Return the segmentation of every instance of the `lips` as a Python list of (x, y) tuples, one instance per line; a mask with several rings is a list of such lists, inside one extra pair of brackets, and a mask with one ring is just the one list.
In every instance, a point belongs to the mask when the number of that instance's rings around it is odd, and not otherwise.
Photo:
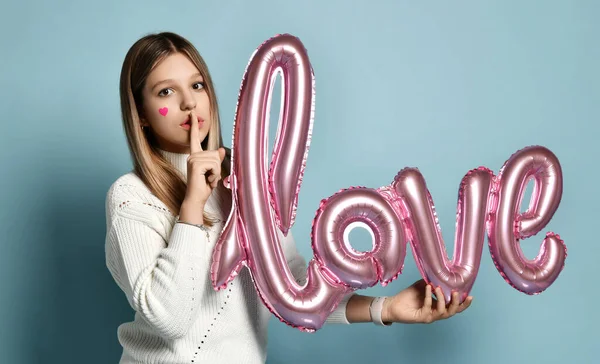
[[(185, 128), (183, 129), (189, 130), (191, 127), (191, 123), (189, 115), (184, 121), (184, 122), (180, 124), (180, 127)], [(197, 118), (198, 120), (199, 128), (201, 128), (205, 120), (198, 116)]]

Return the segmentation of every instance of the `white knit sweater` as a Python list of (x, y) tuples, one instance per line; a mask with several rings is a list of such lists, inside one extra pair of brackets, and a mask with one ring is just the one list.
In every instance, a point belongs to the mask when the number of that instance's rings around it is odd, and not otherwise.
[[(215, 291), (212, 287), (209, 273), (212, 249), (227, 218), (219, 215), (214, 194), (206, 203), (206, 212), (219, 219), (208, 234), (196, 227), (175, 222), (175, 218), (161, 201), (155, 197), (135, 174), (129, 173), (117, 179), (108, 190), (106, 201), (107, 234), (106, 239), (106, 264), (115, 281), (123, 291), (135, 313), (133, 321), (121, 324), (118, 328), (118, 339), (123, 348), (120, 364), (169, 364), (196, 363), (257, 364), (266, 362), (267, 334), (268, 322), (272, 315), (257, 296), (248, 271), (244, 268), (225, 290)], [(297, 251), (291, 233), (286, 237), (280, 234), (284, 252), (291, 270), (299, 282), (305, 282), (307, 263)], [(187, 155), (161, 151), (162, 155), (187, 178)], [(348, 296), (328, 318), (327, 323), (348, 323), (345, 313)]]

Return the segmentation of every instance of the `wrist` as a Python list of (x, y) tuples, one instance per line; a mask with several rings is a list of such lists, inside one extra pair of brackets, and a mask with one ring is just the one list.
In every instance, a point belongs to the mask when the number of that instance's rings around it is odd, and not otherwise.
[(185, 199), (180, 208), (179, 221), (200, 225), (204, 224), (204, 204), (196, 203), (192, 201), (185, 201)]
[(182, 203), (181, 208), (190, 211), (194, 210), (195, 211), (204, 211), (205, 203), (205, 202), (198, 200), (193, 199), (185, 198)]
[(379, 326), (389, 326), (393, 323), (389, 316), (389, 299), (386, 297), (374, 297), (371, 302), (369, 309), (371, 317), (371, 321), (375, 324)]
[(204, 206), (206, 202), (206, 199), (196, 193), (190, 191), (186, 192), (186, 193), (182, 202), (182, 206), (196, 207), (200, 206)]
[(386, 324), (390, 324), (393, 322), (393, 318), (391, 317), (390, 308), (389, 310), (391, 299), (388, 297), (386, 297), (383, 303), (381, 317), (382, 321)]

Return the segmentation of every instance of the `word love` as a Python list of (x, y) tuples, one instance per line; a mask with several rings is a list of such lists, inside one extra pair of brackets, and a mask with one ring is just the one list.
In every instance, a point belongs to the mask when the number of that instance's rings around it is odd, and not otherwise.
[[(229, 181), (233, 196), (232, 212), (214, 249), (211, 270), (212, 285), (217, 289), (224, 288), (244, 266), (248, 267), (259, 295), (271, 312), (288, 325), (311, 332), (320, 328), (346, 294), (378, 284), (386, 285), (402, 272), (408, 241), (423, 278), (429, 283), (441, 287), (448, 302), (452, 291), (458, 291), (463, 301), (474, 284), (480, 264), (484, 241), (487, 234), (491, 255), (499, 272), (510, 285), (527, 294), (540, 293), (553, 283), (563, 268), (566, 257), (566, 247), (558, 235), (548, 233), (536, 258), (528, 261), (520, 249), (519, 240), (536, 234), (547, 225), (559, 205), (562, 193), (562, 171), (556, 156), (545, 147), (535, 146), (522, 149), (508, 159), (497, 176), (483, 167), (469, 171), (461, 182), (459, 190), (454, 258), (448, 259), (432, 199), (420, 172), (414, 168), (405, 168), (398, 173), (391, 184), (377, 189), (358, 187), (345, 189), (322, 201), (313, 222), (311, 236), (314, 258), (309, 262), (306, 282), (301, 286), (292, 276), (280, 243), (278, 231), (286, 235), (293, 224), (311, 136), (314, 111), (314, 76), (304, 47), (298, 39), (289, 35), (278, 35), (262, 44), (250, 60), (242, 81), (234, 125), (232, 169)], [(282, 111), (271, 163), (267, 163), (268, 125), (272, 88), (278, 72), (283, 77)], [(366, 226), (373, 234), (373, 250), (366, 252), (355, 251), (348, 242), (346, 233), (357, 225)], [(528, 210), (520, 213), (521, 201), (529, 179), (534, 179), (535, 186)]]

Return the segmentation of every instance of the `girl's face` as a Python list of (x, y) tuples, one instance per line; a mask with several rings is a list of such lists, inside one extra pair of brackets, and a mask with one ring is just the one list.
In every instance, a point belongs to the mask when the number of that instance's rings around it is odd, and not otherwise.
[(199, 136), (201, 141), (205, 139), (210, 129), (211, 119), (210, 100), (204, 88), (204, 80), (196, 67), (184, 54), (174, 53), (163, 60), (150, 72), (143, 89), (143, 114), (140, 121), (145, 128), (149, 126), (161, 149), (176, 153), (190, 153), (190, 114), (193, 110), (199, 121)]

